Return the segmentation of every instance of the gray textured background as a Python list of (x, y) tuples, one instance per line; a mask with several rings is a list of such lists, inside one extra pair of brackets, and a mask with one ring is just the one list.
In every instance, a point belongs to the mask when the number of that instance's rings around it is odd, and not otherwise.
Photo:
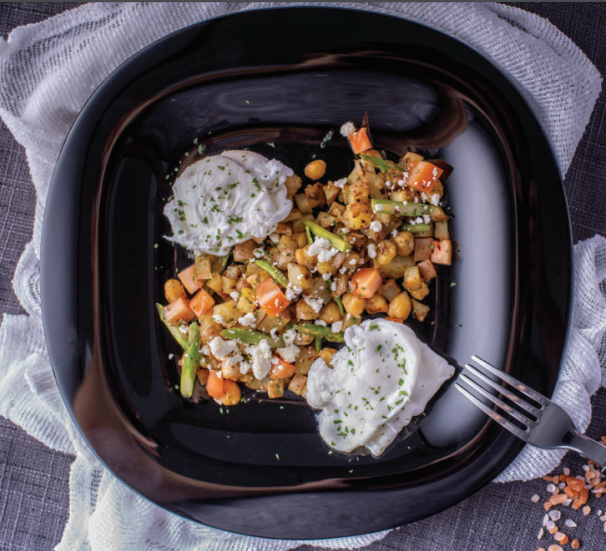
[[(546, 538), (539, 543), (537, 536), (543, 515), (543, 507), (530, 501), (533, 495), (547, 496), (545, 480), (537, 480), (525, 483), (492, 484), (453, 508), (425, 520), (392, 532), (382, 541), (367, 547), (364, 551), (384, 551), (396, 549), (407, 551), (532, 551), (543, 545), (546, 549), (553, 542)], [(68, 515), (68, 478), (72, 457), (50, 451), (7, 420), (0, 417), (0, 551), (43, 551), (52, 549), (60, 540)], [(4, 125), (0, 122), (0, 269), (0, 313), (19, 314), (23, 311), (13, 293), (11, 282), (17, 262), (27, 242), (31, 239), (35, 197), (23, 148), (16, 143)], [(602, 92), (584, 137), (580, 144), (565, 181), (575, 243), (599, 233), (606, 236), (606, 94)], [(515, 3), (520, 7), (546, 17), (571, 38), (586, 53), (602, 74), (606, 74), (606, 4), (590, 3)], [(16, 26), (37, 22), (78, 5), (74, 3), (1, 3), (0, 8), (0, 33), (4, 38)], [(578, 512), (566, 511), (565, 518), (574, 518), (579, 528), (566, 530), (570, 536), (580, 538), (582, 550), (602, 551), (606, 549), (606, 533), (596, 514), (584, 517)], [(606, 391), (602, 390), (594, 399), (594, 420), (588, 431), (590, 436), (598, 437), (606, 433)], [(569, 453), (564, 463), (575, 474), (581, 474), (582, 460)], [(606, 511), (606, 497), (591, 504)], [(297, 551), (310, 551), (313, 547), (303, 546)]]

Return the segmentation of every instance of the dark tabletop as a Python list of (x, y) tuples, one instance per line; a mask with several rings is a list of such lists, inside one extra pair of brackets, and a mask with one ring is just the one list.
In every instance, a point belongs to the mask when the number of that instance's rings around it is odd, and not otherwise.
[[(552, 537), (536, 540), (545, 513), (541, 504), (548, 495), (544, 479), (523, 483), (491, 484), (455, 507), (425, 520), (392, 532), (383, 540), (367, 547), (365, 551), (384, 551), (398, 549), (408, 551), (531, 551), (554, 544)], [(43, 551), (52, 549), (60, 540), (68, 517), (69, 499), (68, 476), (73, 457), (52, 451), (30, 437), (9, 421), (0, 416), (0, 551)], [(0, 282), (0, 313), (18, 314), (24, 313), (12, 290), (11, 281), (18, 261), (25, 246), (31, 239), (35, 197), (23, 148), (16, 143), (7, 129), (0, 120)], [(575, 243), (597, 234), (606, 236), (606, 95), (603, 91), (567, 175), (565, 182)], [(606, 4), (590, 3), (515, 3), (520, 7), (546, 17), (577, 44), (604, 75), (606, 71)], [(5, 37), (14, 27), (43, 20), (78, 5), (78, 3), (0, 3), (0, 35)], [(565, 529), (569, 536), (580, 540), (582, 550), (595, 551), (606, 549), (605, 525), (594, 512), (600, 509), (606, 510), (606, 497), (592, 504), (595, 510), (585, 518), (580, 512), (567, 511), (566, 516), (577, 523), (579, 527)], [(593, 400), (593, 421), (588, 430), (589, 435), (596, 438), (606, 434), (606, 391), (600, 390)], [(582, 474), (583, 460), (569, 453), (560, 469), (567, 466), (573, 474)], [(532, 503), (534, 494), (541, 496), (541, 503)], [(313, 547), (303, 546), (297, 551), (310, 551)]]

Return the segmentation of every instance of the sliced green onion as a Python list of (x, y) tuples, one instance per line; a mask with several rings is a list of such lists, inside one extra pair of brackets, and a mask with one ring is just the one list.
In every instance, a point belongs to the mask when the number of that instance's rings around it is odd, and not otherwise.
[(401, 172), (404, 172), (404, 169), (395, 164), (394, 162), (377, 157), (368, 155), (361, 154), (360, 157), (361, 159), (370, 163), (380, 170), (386, 172), (390, 170), (395, 169)]
[(257, 345), (263, 340), (267, 340), (271, 348), (280, 348), (284, 346), (284, 343), (282, 339), (274, 339), (270, 336), (264, 333), (259, 331), (241, 328), (223, 329), (220, 334), (224, 339), (237, 340), (246, 344), (253, 345)]
[(337, 297), (333, 297), (335, 301), (339, 308), (340, 314), (343, 316), (345, 316), (345, 312), (341, 297), (339, 296), (335, 296)]
[(337, 333), (332, 332), (331, 326), (323, 326), (312, 324), (305, 324), (303, 325), (299, 325), (295, 327), (296, 330), (302, 333), (314, 336), (315, 337), (319, 337), (330, 342), (340, 343), (344, 342), (344, 333), (341, 332)]
[(305, 228), (308, 244), (313, 244), (313, 238), (311, 234), (311, 232), (308, 226), (306, 224)]
[(163, 306), (157, 303), (156, 306), (160, 319), (180, 346), (185, 350), (187, 349), (188, 345), (187, 339), (185, 335), (181, 332), (178, 326), (170, 324), (166, 319)]
[(269, 262), (262, 260), (255, 260), (255, 264), (267, 272), (275, 281), (281, 285), (286, 288), (288, 286), (289, 282), (288, 278), (276, 267)]
[(327, 239), (330, 243), (332, 247), (342, 252), (347, 252), (351, 250), (351, 245), (344, 240), (324, 228), (318, 224), (314, 222), (309, 220), (305, 220), (304, 223), (309, 230), (318, 237)]

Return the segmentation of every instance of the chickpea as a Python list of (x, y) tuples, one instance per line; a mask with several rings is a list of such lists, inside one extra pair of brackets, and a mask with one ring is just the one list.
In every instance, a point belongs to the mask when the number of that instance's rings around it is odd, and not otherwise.
[(165, 295), (167, 302), (171, 303), (181, 298), (187, 298), (187, 295), (183, 286), (179, 280), (174, 279), (170, 279), (165, 282), (164, 287)]
[(384, 266), (390, 264), (395, 257), (397, 253), (396, 246), (392, 240), (386, 240), (378, 243), (376, 249), (377, 253), (376, 257), (376, 261), (379, 265)]
[(319, 319), (331, 325), (333, 322), (341, 320), (342, 318), (338, 305), (333, 300), (323, 307), (320, 311), (318, 320)]
[(410, 297), (407, 292), (404, 291), (398, 295), (389, 303), (389, 307), (387, 313), (388, 317), (396, 318), (405, 320), (409, 316), (411, 308), (411, 301)]
[(297, 332), (297, 334), (294, 341), (296, 345), (302, 346), (311, 344), (314, 340), (314, 336), (308, 334)]
[(366, 304), (366, 310), (369, 314), (384, 313), (388, 312), (388, 305), (387, 301), (384, 297), (379, 294), (374, 294), (371, 298), (367, 299)]
[(311, 245), (307, 245), (301, 249), (297, 249), (295, 252), (295, 257), (297, 264), (310, 270), (314, 268), (317, 261), (317, 257), (309, 255), (309, 249)]
[(357, 318), (361, 316), (365, 308), (366, 304), (366, 299), (359, 298), (350, 293), (345, 293), (342, 298), (342, 302), (345, 309), (350, 316)]
[(317, 266), (317, 270), (319, 274), (323, 275), (326, 274), (335, 275), (337, 272), (337, 266), (331, 261), (326, 261), (324, 262), (319, 262)]
[(280, 398), (284, 395), (284, 382), (281, 378), (276, 380), (270, 380), (268, 383), (268, 387), (267, 391), (269, 399)]
[(305, 175), (312, 180), (318, 180), (323, 177), (326, 171), (326, 164), (323, 160), (317, 159), (307, 164), (304, 170)]
[(345, 260), (342, 265), (342, 266), (346, 268), (347, 272), (351, 273), (357, 269), (359, 264), (360, 259), (360, 255), (355, 252), (352, 251), (348, 252)]
[(300, 320), (314, 320), (318, 318), (320, 312), (316, 312), (304, 299), (300, 299), (296, 305), (296, 317)]
[(402, 256), (409, 256), (413, 252), (414, 248), (414, 237), (412, 233), (408, 232), (399, 232), (393, 239), (396, 247), (397, 253)]
[(290, 197), (294, 196), (302, 185), (302, 182), (300, 177), (296, 175), (286, 177), (285, 186), (287, 190), (287, 195)]
[(223, 382), (223, 393), (220, 399), (221, 403), (226, 406), (234, 406), (240, 403), (241, 397), (241, 393), (239, 385), (233, 381), (226, 379)]

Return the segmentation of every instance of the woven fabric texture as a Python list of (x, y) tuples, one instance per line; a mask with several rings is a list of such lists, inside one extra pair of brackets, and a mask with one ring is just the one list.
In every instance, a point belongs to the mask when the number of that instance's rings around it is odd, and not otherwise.
[[(0, 114), (25, 149), (37, 195), (28, 183), (27, 173), (19, 163), (9, 163), (2, 182), (10, 181), (12, 186), (0, 190), (0, 207), (6, 205), (10, 214), (6, 222), (21, 241), (0, 241), (0, 267), (2, 271), (0, 297), (7, 313), (30, 315), (5, 317), (2, 327), (3, 356), (0, 360), (0, 371), (14, 377), (13, 385), (25, 384), (37, 402), (34, 408), (14, 400), (3, 400), (1, 412), (55, 449), (79, 454), (71, 470), (71, 516), (59, 549), (145, 549), (172, 548), (198, 549), (201, 537), (209, 549), (287, 549), (297, 543), (268, 542), (208, 532), (187, 522), (168, 519), (153, 506), (133, 496), (96, 465), (72, 429), (58, 434), (57, 427), (65, 423), (48, 374), (36, 368), (45, 361), (39, 330), (31, 326), (39, 323), (39, 302), (36, 277), (41, 218), (47, 186), (61, 140), (85, 99), (98, 83), (121, 60), (150, 40), (171, 30), (170, 24), (182, 25), (208, 15), (239, 9), (243, 6), (207, 4), (196, 9), (187, 5), (171, 5), (169, 18), (148, 34), (139, 28), (139, 34), (124, 38), (103, 63), (98, 63), (88, 80), (60, 106), (64, 109), (46, 110), (48, 99), (63, 89), (51, 80), (55, 70), (85, 72), (85, 68), (75, 68), (66, 48), (55, 49), (57, 36), (78, 42), (80, 33), (115, 38), (108, 30), (128, 24), (119, 17), (144, 15), (145, 5), (84, 6), (62, 17), (14, 33), (6, 44), (0, 44), (0, 63), (8, 59), (14, 81), (22, 83), (20, 102), (4, 87), (0, 87)], [(515, 29), (521, 27), (530, 44), (510, 66), (508, 47), (494, 48), (489, 53), (515, 79), (516, 66), (531, 64), (531, 54), (556, 55), (577, 65), (574, 77), (580, 82), (574, 96), (553, 102), (572, 80), (553, 78), (553, 70), (537, 77), (538, 88), (521, 88), (551, 137), (563, 171), (568, 168), (598, 93), (600, 80), (585, 57), (550, 24), (514, 9), (491, 5), (485, 17), (491, 17), (492, 31), (501, 24), (506, 45)], [(492, 485), (477, 496), (474, 506), (491, 510), (502, 499), (515, 513), (500, 521), (471, 530), (465, 525), (465, 505), (399, 531), (346, 541), (325, 542), (332, 547), (360, 546), (385, 536), (372, 549), (400, 548), (426, 550), (450, 548), (455, 540), (466, 542), (455, 549), (501, 549), (494, 543), (496, 534), (511, 534), (510, 523), (524, 524), (528, 488), (543, 489), (540, 480), (528, 484)], [(603, 216), (590, 217), (604, 200), (597, 189), (580, 185), (582, 171), (604, 160), (604, 141), (599, 139), (600, 125), (593, 125), (581, 146), (582, 162), (576, 158), (569, 169), (580, 173), (574, 178), (567, 178), (567, 192), (574, 195), (571, 210), (576, 238), (605, 232)], [(481, 22), (470, 15), (469, 7), (456, 5), (447, 13), (438, 5), (435, 12), (411, 3), (408, 15), (418, 19), (429, 18), (434, 26), (447, 30), (481, 49), (477, 29)], [(38, 199), (33, 239), (22, 258), (13, 285), (19, 301), (15, 300), (7, 283), (28, 235), (31, 206)], [(0, 535), (0, 549), (17, 549), (22, 537), (16, 522), (10, 536)], [(590, 264), (592, 256), (604, 257), (599, 239), (576, 249)], [(508, 539), (503, 549), (527, 549), (528, 530), (521, 530)], [(20, 342), (28, 331), (32, 333), (26, 355), (8, 354), (7, 343)], [(584, 403), (599, 383), (595, 370), (586, 379)], [(57, 531), (48, 530), (48, 540), (32, 540), (29, 549), (44, 549)], [(585, 336), (593, 347), (601, 329), (584, 326)], [(404, 10), (397, 5), (381, 4), (372, 8), (393, 11)], [(536, 470), (548, 470), (560, 460), (558, 455)], [(579, 413), (582, 427), (589, 421), (588, 407)], [(134, 531), (124, 528), (127, 518), (140, 528)], [(63, 468), (69, 461), (68, 456), (58, 455)], [(596, 107), (604, 112), (603, 96)], [(55, 486), (46, 485), (47, 491), (56, 492)], [(566, 111), (565, 121), (556, 115)], [(578, 214), (574, 212), (575, 204), (581, 204)], [(57, 485), (63, 471), (58, 470)], [(136, 25), (144, 26), (144, 17)], [(593, 277), (601, 277), (597, 268)], [(580, 106), (579, 97), (587, 100)]]

